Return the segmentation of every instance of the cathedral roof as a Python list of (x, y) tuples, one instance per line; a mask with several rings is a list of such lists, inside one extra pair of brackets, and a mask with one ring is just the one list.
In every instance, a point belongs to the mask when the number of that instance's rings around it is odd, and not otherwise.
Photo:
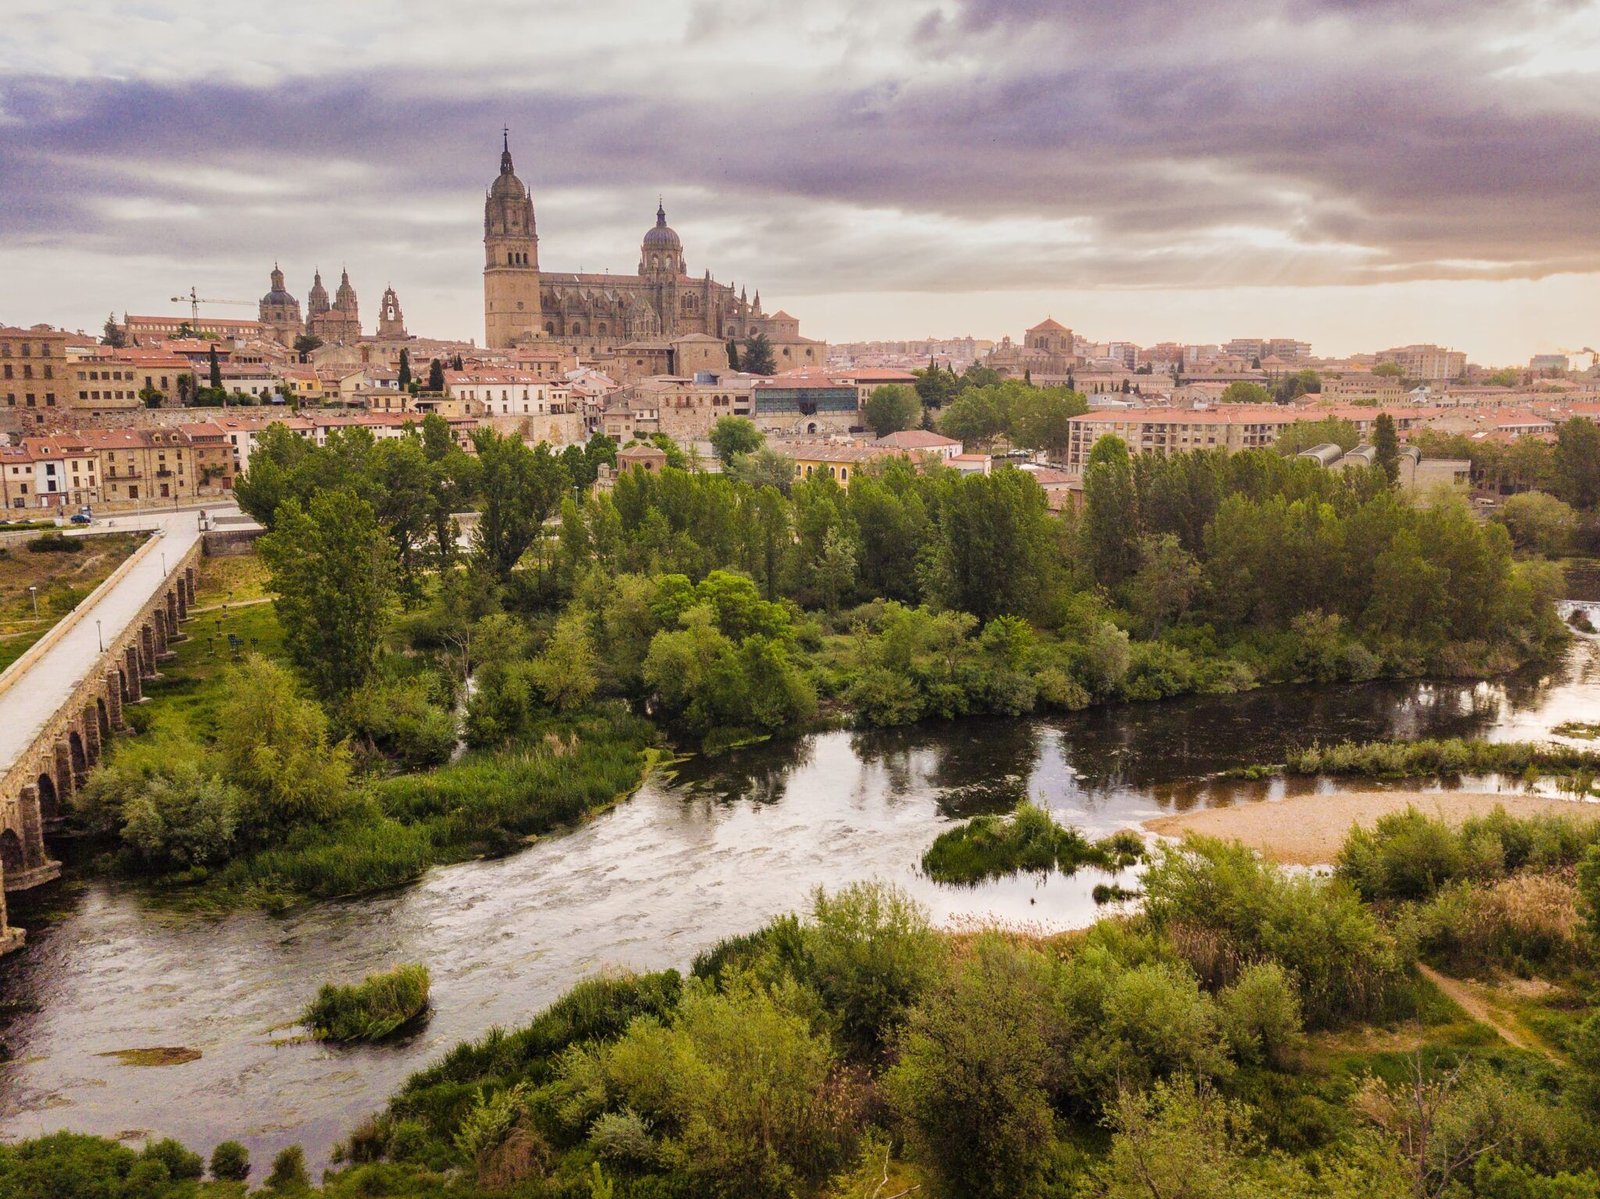
[(1069, 332), (1066, 328), (1052, 318), (1048, 318), (1043, 322), (1030, 328), (1026, 332), (1037, 332), (1041, 331), (1052, 332)]
[(499, 174), (489, 190), (490, 197), (498, 199), (510, 198), (516, 200), (528, 199), (528, 189), (516, 175), (510, 151), (509, 152), (508, 131), (504, 135), (503, 149)]
[(664, 210), (664, 203), (658, 203), (657, 219), (654, 227), (647, 231), (643, 239), (643, 244), (648, 247), (656, 247), (681, 249), (681, 242), (677, 233), (667, 225)]

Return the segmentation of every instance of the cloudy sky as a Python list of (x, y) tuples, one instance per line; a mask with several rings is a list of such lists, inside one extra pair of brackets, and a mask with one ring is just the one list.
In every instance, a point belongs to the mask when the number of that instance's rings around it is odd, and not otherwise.
[(396, 286), (413, 332), (481, 338), (481, 203), (508, 124), (519, 173), (534, 190), (544, 267), (630, 273), (660, 193), (692, 270), (748, 285), (828, 339), (1015, 333), (1048, 314), (1098, 339), (1210, 341), (1248, 335), (1301, 336), (1329, 354), (1431, 339), (1491, 363), (1600, 340), (1600, 0), (456, 0), (380, 0), (171, 3), (166, 0), (8, 0), (0, 57), (0, 321), (96, 327), (108, 311), (169, 312), (179, 290), (236, 301), (259, 297), (274, 258), (302, 297), (318, 264), (331, 288), (347, 264), (370, 327), (385, 283)]

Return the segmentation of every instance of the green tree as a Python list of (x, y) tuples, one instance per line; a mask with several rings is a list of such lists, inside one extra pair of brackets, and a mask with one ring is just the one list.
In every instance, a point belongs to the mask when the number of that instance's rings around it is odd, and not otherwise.
[(1284, 455), (1291, 456), (1319, 445), (1333, 443), (1347, 452), (1359, 444), (1360, 436), (1353, 421), (1337, 417), (1329, 417), (1317, 420), (1296, 421), (1282, 430), (1274, 444), (1274, 448)]
[(1229, 384), (1220, 395), (1220, 402), (1228, 403), (1264, 404), (1272, 401), (1272, 394), (1262, 385), (1248, 381), (1238, 380)]
[(1577, 515), (1572, 507), (1553, 496), (1537, 491), (1530, 491), (1508, 497), (1494, 518), (1506, 526), (1517, 548), (1534, 550), (1549, 555), (1558, 555), (1566, 551), (1577, 525)]
[(772, 347), (765, 333), (755, 333), (745, 340), (742, 356), (743, 370), (751, 374), (769, 376), (776, 374), (777, 369)]
[(248, 1151), (244, 1145), (237, 1141), (229, 1140), (218, 1143), (213, 1151), (210, 1160), (210, 1172), (215, 1180), (230, 1182), (244, 1182), (248, 1177), (251, 1168)]
[(914, 372), (917, 380), (913, 385), (919, 399), (925, 408), (937, 409), (956, 396), (960, 389), (960, 381), (950, 372), (939, 368), (930, 360), (929, 367)]
[(939, 597), (948, 606), (972, 613), (982, 622), (999, 615), (1023, 615), (1037, 611), (1053, 596), (1056, 564), (1045, 495), (1036, 482), (1025, 472), (1003, 467), (989, 475), (975, 475), (956, 480), (944, 498), (936, 550), (936, 574)]
[(1554, 456), (1555, 493), (1563, 500), (1579, 510), (1593, 510), (1600, 501), (1600, 427), (1587, 417), (1575, 417), (1561, 423), (1557, 429), (1557, 441)]
[(213, 342), (208, 348), (208, 385), (213, 389), (222, 389), (222, 384), (220, 364), (217, 352), (216, 346)]
[(292, 498), (279, 507), (273, 531), (260, 540), (260, 553), (270, 570), (288, 655), (319, 695), (333, 699), (368, 683), (375, 669), (393, 593), (393, 560), (389, 544), (370, 505), (345, 489), (315, 492), (306, 508)]
[(726, 471), (728, 476), (757, 490), (766, 487), (772, 487), (785, 496), (789, 494), (795, 480), (796, 464), (792, 458), (764, 446), (753, 453), (735, 454)]
[(103, 328), (102, 344), (115, 349), (126, 348), (126, 334), (124, 328), (117, 323), (114, 312), (107, 315)]
[(1175, 535), (1166, 533), (1143, 537), (1139, 543), (1139, 567), (1126, 583), (1127, 604), (1141, 619), (1152, 636), (1159, 636), (1166, 626), (1185, 615), (1204, 577), (1196, 558), (1184, 549)]
[(1049, 965), (1040, 953), (983, 933), (954, 973), (911, 1010), (896, 1062), (884, 1079), (884, 1089), (918, 1151), (954, 1195), (1003, 1199), (1032, 1194), (1054, 1145), (1052, 1095), (1058, 1089), (1064, 1037), (1051, 985)]
[(909, 1010), (942, 977), (946, 956), (945, 940), (931, 927), (926, 911), (904, 891), (884, 883), (855, 883), (830, 896), (819, 887), (813, 894), (811, 916), (802, 933), (810, 962), (809, 973), (849, 1043), (862, 1052), (872, 1052), (894, 1037)]
[(874, 389), (863, 406), (862, 414), (865, 424), (880, 438), (895, 432), (919, 427), (922, 419), (922, 406), (913, 387), (894, 384), (887, 384)]
[(426, 390), (433, 393), (441, 393), (445, 390), (444, 369), (443, 365), (439, 359), (435, 358), (430, 362), (428, 381)]
[(741, 369), (739, 356), (737, 345), (734, 339), (730, 338), (727, 344), (727, 360), (729, 369), (733, 371), (738, 371)]
[(1389, 413), (1380, 413), (1376, 418), (1374, 435), (1375, 465), (1383, 471), (1391, 486), (1398, 482), (1400, 465), (1400, 446), (1394, 418)]
[(1045, 388), (1022, 394), (1013, 399), (1010, 414), (1010, 438), (1016, 445), (1045, 452), (1053, 460), (1064, 458), (1070, 435), (1072, 417), (1088, 412), (1087, 400), (1079, 393), (1063, 388)]
[(228, 697), (218, 712), (216, 747), (224, 779), (240, 789), (246, 798), (240, 813), (241, 837), (256, 844), (282, 835), (284, 828), (308, 822), (326, 823), (348, 809), (350, 760), (344, 745), (330, 745), (327, 717), (319, 705), (299, 692), (292, 674), (284, 667), (251, 653), (230, 675)]
[(310, 354), (325, 344), (322, 338), (311, 334), (301, 334), (294, 339), (293, 348), (299, 357), (300, 361), (305, 362)]
[(412, 373), (409, 353), (406, 348), (402, 348), (399, 356), (397, 382), (400, 390), (408, 390), (412, 382)]
[(745, 417), (723, 416), (717, 420), (710, 433), (709, 440), (724, 469), (730, 465), (736, 454), (752, 454), (761, 448), (765, 440), (764, 436), (752, 421)]
[(545, 443), (532, 450), (517, 435), (499, 435), (482, 427), (474, 433), (483, 502), (482, 514), (474, 537), (477, 553), (488, 569), (503, 581), (509, 578), (525, 551), (534, 543), (570, 485), (564, 469)]
[(1116, 436), (1103, 436), (1094, 442), (1084, 474), (1085, 510), (1081, 527), (1087, 558), (1097, 580), (1104, 586), (1116, 586), (1137, 567), (1139, 522), (1131, 459), (1126, 443)]

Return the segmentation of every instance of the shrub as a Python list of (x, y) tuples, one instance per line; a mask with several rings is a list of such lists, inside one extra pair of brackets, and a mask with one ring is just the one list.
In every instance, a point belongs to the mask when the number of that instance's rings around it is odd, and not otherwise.
[(270, 1172), (264, 1184), (265, 1190), (279, 1194), (298, 1194), (309, 1190), (310, 1182), (306, 1167), (303, 1149), (298, 1144), (284, 1147), (274, 1158)]
[(1269, 961), (1248, 965), (1235, 983), (1219, 992), (1216, 998), (1221, 1029), (1234, 1054), (1239, 1060), (1252, 1063), (1263, 1062), (1282, 1069), (1303, 1039), (1300, 1005), (1292, 980), (1280, 964)]
[(172, 763), (169, 775), (151, 778), (141, 792), (122, 805), (122, 838), (148, 866), (160, 870), (181, 870), (218, 863), (231, 856), (236, 846), (236, 833), (244, 800), (240, 789), (225, 782), (215, 773), (205, 773), (200, 762), (192, 759)]
[(940, 882), (972, 884), (991, 878), (1023, 871), (1045, 872), (1055, 868), (1069, 874), (1085, 864), (1111, 870), (1137, 859), (1139, 850), (1130, 851), (1126, 839), (1119, 842), (1091, 844), (1077, 829), (1059, 825), (1047, 811), (1024, 802), (1008, 817), (981, 815), (939, 835), (923, 856), (922, 868), (932, 878)]
[(810, 979), (840, 1022), (844, 1036), (859, 1047), (870, 1048), (878, 1045), (899, 1025), (906, 1011), (940, 975), (945, 957), (943, 939), (931, 928), (926, 911), (903, 891), (887, 884), (857, 883), (846, 887), (830, 897), (819, 888), (814, 894), (811, 919), (803, 928), (803, 943), (809, 957)]
[(210, 1163), (211, 1174), (216, 1180), (242, 1182), (246, 1180), (251, 1169), (248, 1151), (240, 1142), (230, 1140), (219, 1143), (212, 1152)]
[(60, 533), (50, 533), (27, 541), (26, 548), (33, 553), (69, 553), (81, 551), (84, 547), (82, 539), (76, 538), (69, 538)]
[(168, 1176), (176, 1182), (202, 1178), (205, 1169), (204, 1160), (199, 1154), (188, 1150), (180, 1143), (170, 1138), (164, 1138), (146, 1145), (140, 1156), (145, 1159), (159, 1161), (164, 1166)]
[(338, 1041), (376, 1041), (388, 1036), (427, 1010), (430, 980), (427, 967), (411, 962), (385, 972), (368, 975), (362, 983), (352, 986), (324, 985), (302, 1018), (319, 1039)]
[(1465, 973), (1494, 969), (1508, 969), (1525, 972), (1570, 966), (1588, 951), (1588, 941), (1579, 935), (1582, 927), (1578, 912), (1576, 888), (1567, 880), (1552, 874), (1522, 873), (1482, 887), (1457, 881), (1444, 888), (1410, 914), (1408, 932), (1422, 954), (1446, 970)]
[(1379, 1013), (1395, 996), (1401, 973), (1396, 942), (1362, 903), (1346, 882), (1291, 875), (1258, 859), (1247, 847), (1193, 836), (1177, 847), (1164, 847), (1144, 878), (1147, 916), (1157, 928), (1180, 926), (1209, 930), (1242, 960), (1276, 959), (1295, 980), (1306, 1019), (1313, 1027), (1327, 1027)]

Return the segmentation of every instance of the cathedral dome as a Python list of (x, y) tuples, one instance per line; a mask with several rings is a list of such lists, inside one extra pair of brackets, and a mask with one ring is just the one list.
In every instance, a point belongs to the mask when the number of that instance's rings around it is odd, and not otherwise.
[(681, 242), (677, 233), (667, 225), (664, 210), (664, 204), (658, 204), (656, 224), (644, 234), (643, 243), (645, 247), (668, 249), (681, 249)]
[(271, 276), (271, 290), (262, 297), (261, 304), (265, 306), (298, 306), (298, 301), (286, 289), (282, 272), (275, 263)]

